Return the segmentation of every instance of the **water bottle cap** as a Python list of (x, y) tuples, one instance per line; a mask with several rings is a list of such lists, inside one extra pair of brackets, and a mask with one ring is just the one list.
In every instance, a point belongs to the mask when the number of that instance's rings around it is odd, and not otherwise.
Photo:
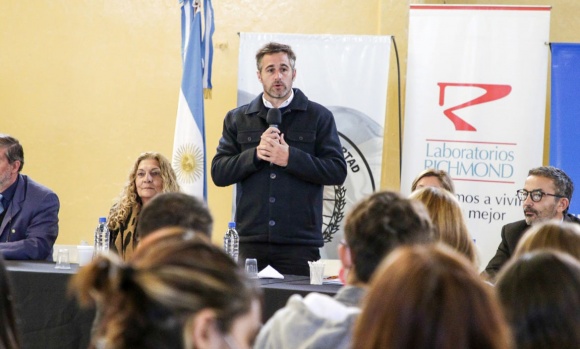
[(106, 221), (106, 217), (100, 217), (99, 219), (99, 223), (105, 223)]
[(234, 222), (229, 222), (228, 227), (229, 228), (236, 228), (236, 223)]

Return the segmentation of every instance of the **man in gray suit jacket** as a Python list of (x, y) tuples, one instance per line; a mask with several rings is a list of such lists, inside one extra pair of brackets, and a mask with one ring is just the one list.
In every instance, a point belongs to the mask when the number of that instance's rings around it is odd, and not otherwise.
[(576, 217), (567, 213), (571, 201), (574, 188), (573, 182), (565, 172), (560, 169), (550, 166), (544, 166), (531, 169), (525, 182), (524, 188), (517, 191), (518, 198), (521, 200), (525, 219), (504, 225), (501, 232), (501, 242), (494, 257), (490, 261), (482, 275), (490, 281), (494, 280), (497, 273), (512, 255), (520, 239), (530, 226), (538, 222), (546, 221), (551, 219), (572, 222), (580, 224), (580, 220)]
[(24, 162), (23, 148), (17, 139), (7, 135), (0, 134), (0, 251), (5, 259), (20, 260), (47, 260), (52, 261), (52, 254), (53, 246), (58, 235), (58, 214), (60, 205), (57, 195), (49, 189), (37, 183), (25, 175), (20, 175)]

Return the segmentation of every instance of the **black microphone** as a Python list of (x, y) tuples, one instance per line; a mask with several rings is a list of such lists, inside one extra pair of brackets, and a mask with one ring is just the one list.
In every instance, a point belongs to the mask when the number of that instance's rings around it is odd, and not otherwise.
[(270, 127), (273, 127), (278, 128), (281, 123), (281, 113), (279, 109), (277, 108), (270, 108), (268, 111), (266, 119)]
[[(266, 119), (269, 125), (269, 127), (273, 127), (278, 129), (280, 124), (281, 124), (281, 113), (279, 109), (277, 108), (270, 108), (268, 111)], [(270, 163), (270, 166), (273, 166), (273, 163)]]

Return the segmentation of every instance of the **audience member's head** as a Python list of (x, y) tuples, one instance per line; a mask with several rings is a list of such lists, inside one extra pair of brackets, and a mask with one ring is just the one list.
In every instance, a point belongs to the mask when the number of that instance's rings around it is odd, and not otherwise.
[(545, 249), (549, 249), (568, 253), (580, 261), (580, 225), (568, 222), (562, 222), (553, 220), (534, 225), (523, 235), (518, 244), (512, 258), (517, 258), (529, 252)]
[(140, 214), (136, 230), (138, 239), (142, 239), (152, 232), (165, 227), (179, 227), (199, 232), (211, 237), (213, 219), (206, 204), (197, 198), (180, 192), (173, 192), (171, 193), (163, 193), (156, 196), (143, 209)]
[(387, 254), (398, 246), (419, 243), (427, 243), (432, 242), (433, 238), (432, 226), (428, 215), (424, 207), (421, 203), (401, 197), (398, 193), (387, 191), (372, 194), (358, 203), (347, 216), (344, 230), (344, 234), (346, 246), (342, 246), (338, 251), (342, 256), (347, 248), (351, 264), (342, 257), (343, 267), (353, 267), (349, 274), (349, 278), (354, 278), (353, 282), (367, 283), (378, 265)]
[(2, 256), (0, 256), (0, 293), (1, 297), (0, 304), (0, 348), (12, 349), (16, 349), (20, 348), (20, 337), (18, 333), (16, 322), (16, 318), (12, 302), (12, 294), (8, 274), (4, 264), (4, 260)]
[(533, 252), (511, 260), (502, 270), (498, 276), (496, 289), (508, 320), (511, 324), (517, 349), (570, 348), (580, 348), (580, 262), (569, 255), (560, 252), (544, 250)]
[(419, 173), (412, 183), (411, 191), (415, 191), (417, 189), (425, 187), (436, 187), (445, 189), (451, 193), (455, 193), (454, 183), (452, 179), (446, 171), (440, 170), (429, 168), (431, 169), (426, 169)]
[(490, 286), (481, 281), (473, 265), (465, 258), (444, 245), (437, 245), (402, 247), (392, 252), (373, 277), (368, 295), (364, 302), (362, 312), (357, 321), (354, 334), (353, 348), (362, 349), (377, 349), (381, 348), (398, 349), (436, 349), (459, 348), (504, 349), (511, 348), (511, 335), (500, 306)]
[(423, 203), (427, 209), (434, 227), (435, 239), (447, 244), (465, 256), (476, 265), (478, 264), (478, 258), (475, 246), (466, 226), (462, 210), (458, 201), (452, 193), (446, 190), (434, 187), (423, 187), (411, 193), (410, 198), (417, 200)]
[(158, 242), (162, 240), (165, 241), (169, 239), (179, 240), (177, 241), (192, 239), (195, 235), (196, 239), (204, 240), (208, 243), (211, 243), (211, 239), (205, 234), (193, 231), (189, 229), (185, 230), (181, 227), (173, 226), (171, 227), (164, 227), (152, 232), (148, 234), (142, 238), (137, 246), (136, 250), (147, 249), (155, 249)]
[(260, 309), (259, 290), (240, 267), (220, 248), (208, 242), (207, 236), (177, 228), (166, 229), (168, 235), (164, 237), (154, 232), (142, 240), (147, 245), (149, 240), (154, 239), (154, 248), (138, 248), (128, 263), (123, 263), (116, 254), (102, 256), (83, 268), (73, 277), (71, 288), (77, 295), (82, 304), (91, 304), (96, 301), (101, 307), (103, 314), (94, 342), (107, 348), (205, 348), (224, 347), (249, 348), (260, 327)]

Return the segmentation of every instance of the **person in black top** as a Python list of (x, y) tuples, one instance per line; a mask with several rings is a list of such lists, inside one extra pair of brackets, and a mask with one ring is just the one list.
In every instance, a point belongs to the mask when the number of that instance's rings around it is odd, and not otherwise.
[[(257, 258), (259, 269), (270, 265), (283, 274), (309, 275), (308, 261), (314, 261), (320, 258), (319, 248), (323, 246), (322, 223), (323, 190), (325, 185), (342, 185), (347, 175), (347, 169), (333, 114), (325, 107), (308, 99), (302, 91), (292, 87), (296, 74), (295, 63), (296, 57), (290, 46), (277, 43), (269, 43), (260, 49), (256, 56), (258, 80), (263, 84), (263, 92), (248, 104), (228, 112), (224, 121), (223, 131), (211, 168), (212, 179), (217, 186), (226, 186), (236, 184), (236, 208), (235, 219), (240, 237), (240, 258)], [(266, 117), (273, 108), (278, 108), (281, 115), (281, 122), (275, 127), (271, 126)]]

